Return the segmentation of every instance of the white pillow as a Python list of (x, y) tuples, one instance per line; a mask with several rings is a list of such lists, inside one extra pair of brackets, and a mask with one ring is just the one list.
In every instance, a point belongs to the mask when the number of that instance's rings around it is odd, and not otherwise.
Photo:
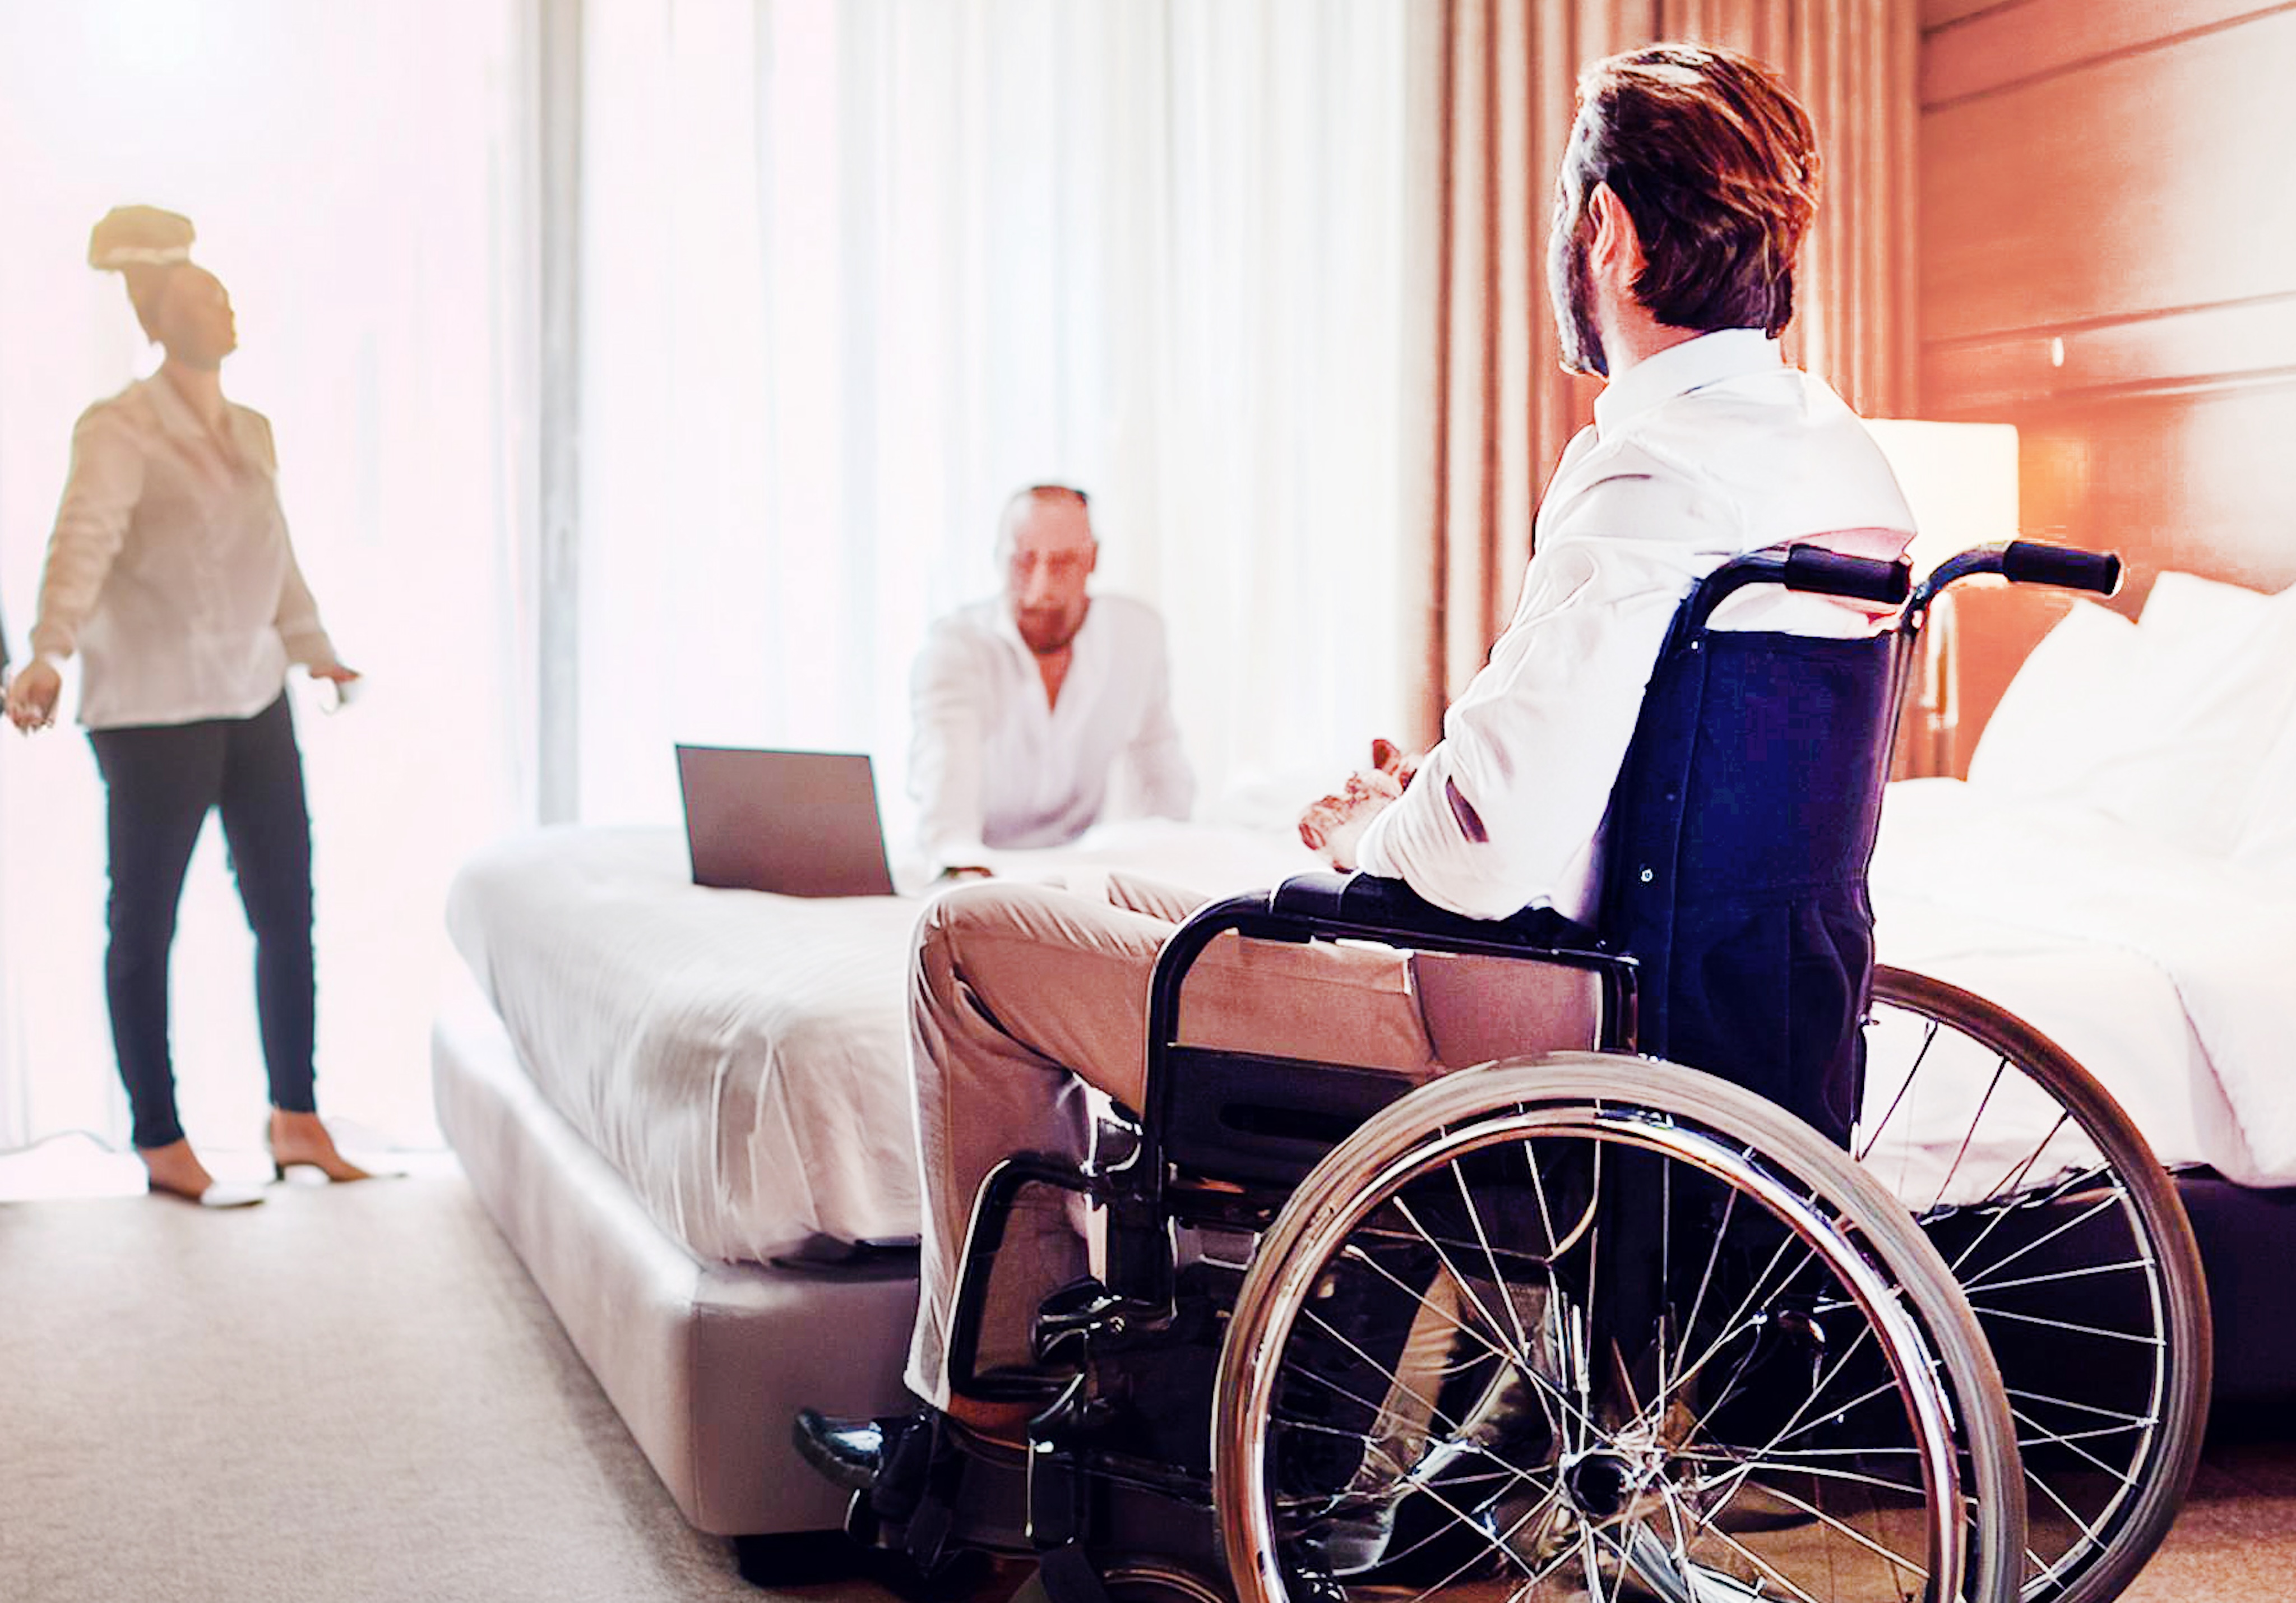
[[(1971, 758), (1970, 782), (2017, 799), (2084, 803), (2167, 840), (2213, 855), (2231, 854), (2271, 821), (2260, 818), (2266, 760), (2284, 724), (2296, 717), (2296, 588), (2276, 597), (2185, 574), (2162, 574), (2137, 625), (2094, 604), (2078, 602), (2016, 674)], [(2296, 803), (2296, 777), (2281, 783), (2281, 793)]]
[(2141, 678), (2129, 696), (2119, 736), (2093, 775), (2094, 799), (2101, 809), (2135, 826), (2209, 854), (2229, 854), (2243, 839), (2265, 759), (2296, 708), (2296, 590), (2270, 597), (2185, 575), (2163, 575), (2139, 625)]
[(1968, 781), (2004, 797), (2036, 800), (2062, 799), (2082, 795), (2112, 749), (2122, 709), (2140, 676), (2139, 629), (2123, 615), (2086, 601), (2079, 600), (2030, 653), (1985, 725), (1969, 763)]
[(2186, 643), (2203, 637), (2253, 629), (2260, 622), (2275, 599), (2261, 592), (2185, 572), (2163, 571), (2158, 575), (2140, 616), (2140, 624), (2149, 640)]
[(2296, 716), (2289, 718), (2264, 757), (2251, 791), (2248, 808), (2233, 856), (2239, 861), (2268, 871), (2283, 880), (2296, 881)]

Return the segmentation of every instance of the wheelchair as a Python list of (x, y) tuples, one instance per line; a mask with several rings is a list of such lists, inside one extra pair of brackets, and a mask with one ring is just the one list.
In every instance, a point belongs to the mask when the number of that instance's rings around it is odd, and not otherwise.
[[(1024, 1451), (987, 1442), (931, 1413), (849, 1516), (849, 1532), (935, 1574), (966, 1551), (1035, 1558), (1031, 1590), (1056, 1603), (1339, 1603), (1343, 1599), (2100, 1599), (2116, 1593), (2157, 1544), (2190, 1482), (2209, 1382), (2208, 1320), (2196, 1252), (2174, 1191), (2125, 1116), (2071, 1058), (2002, 1009), (1929, 978), (1874, 967), (1864, 885), (1908, 667), (1935, 594), (1972, 573), (2112, 593), (2117, 560), (2018, 541), (1964, 554), (1915, 588), (1905, 570), (1802, 547), (1735, 558), (1698, 585), (1674, 619), (1611, 804), (1598, 931), (1539, 910), (1488, 922), (1443, 913), (1391, 881), (1319, 874), (1200, 908), (1166, 944), (1151, 984), (1145, 1106), (1116, 1110), (1088, 1164), (1017, 1154), (991, 1171), (976, 1201), (958, 1279), (948, 1369), (959, 1394), (1036, 1403)], [(1585, 1002), (1586, 1034), (1434, 1079), (1188, 1045), (1177, 1026), (1188, 968), (1216, 938), (1357, 942), (1544, 964)], [(1103, 1270), (1041, 1304), (1027, 1366), (984, 1368), (979, 1318), (1013, 1199), (1032, 1186), (1079, 1196), (1104, 1220)], [(1851, 641), (1710, 629), (1714, 610), (1750, 583), (1856, 596), (1896, 611), (1895, 627)], [(1748, 952), (1792, 995), (1752, 995), (1733, 967)], [(1813, 863), (1833, 890), (1806, 894)]]

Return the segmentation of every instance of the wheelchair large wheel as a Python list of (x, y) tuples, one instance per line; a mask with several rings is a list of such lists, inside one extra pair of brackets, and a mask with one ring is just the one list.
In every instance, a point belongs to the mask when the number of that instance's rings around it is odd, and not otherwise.
[(1451, 1074), (1423, 1087), (1368, 1122), (1312, 1171), (1270, 1228), (1240, 1292), (1222, 1354), (1212, 1442), (1215, 1500), (1232, 1581), (1244, 1603), (1385, 1598), (1753, 1599), (2013, 1599), (2022, 1574), (2023, 1493), (2008, 1410), (1981, 1333), (1951, 1276), (1905, 1210), (1825, 1139), (1748, 1091), (1693, 1071), (1623, 1056), (1575, 1054)]
[(2120, 1594), (2163, 1538), (2186, 1493), (2199, 1455), (2212, 1370), (2210, 1326), (2199, 1254), (2174, 1186), (2121, 1109), (2078, 1063), (2037, 1031), (1981, 998), (1927, 976), (1881, 968), (1868, 1025), (1865, 1114), (1851, 1140), (1861, 1164), (1912, 1210), (1957, 1277), (1989, 1340), (2016, 1418), (2030, 1525), (2024, 1594), (2029, 1603), (2099, 1603)]

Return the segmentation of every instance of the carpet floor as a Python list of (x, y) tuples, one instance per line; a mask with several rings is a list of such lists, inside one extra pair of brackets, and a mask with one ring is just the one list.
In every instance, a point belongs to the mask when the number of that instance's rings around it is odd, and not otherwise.
[[(0, 1202), (0, 1603), (741, 1603), (890, 1597), (865, 1582), (760, 1591), (738, 1577), (730, 1545), (688, 1528), (458, 1172), (443, 1162), (406, 1179), (350, 1188), (281, 1186), (260, 1209), (219, 1214), (144, 1197)], [(2194, 1496), (2161, 1553), (2127, 1594), (2128, 1603), (2210, 1603), (2282, 1595), (2296, 1560), (2296, 1430), (2211, 1442)], [(990, 1580), (974, 1603), (1004, 1596), (1019, 1576)]]
[[(0, 1597), (11, 1603), (521, 1603), (521, 1599), (755, 1603), (772, 1598), (737, 1576), (730, 1545), (688, 1528), (460, 1175), (451, 1170), (350, 1188), (280, 1186), (263, 1207), (223, 1214), (147, 1197), (0, 1203)], [(792, 1591), (787, 1597), (882, 1596), (857, 1585)]]

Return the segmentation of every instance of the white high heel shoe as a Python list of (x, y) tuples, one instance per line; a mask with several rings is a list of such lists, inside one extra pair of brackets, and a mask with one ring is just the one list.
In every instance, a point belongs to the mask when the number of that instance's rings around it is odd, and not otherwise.
[(147, 1189), (151, 1195), (170, 1197), (206, 1209), (226, 1209), (244, 1208), (263, 1204), (267, 1196), (261, 1187), (214, 1180), (198, 1194), (164, 1185), (153, 1180), (147, 1180)]
[[(180, 1139), (163, 1147), (136, 1149), (146, 1170), (149, 1194), (173, 1198), (207, 1209), (242, 1208), (261, 1204), (266, 1197), (261, 1187), (216, 1180), (195, 1158), (187, 1143)], [(189, 1182), (195, 1174), (206, 1182), (195, 1190)]]

